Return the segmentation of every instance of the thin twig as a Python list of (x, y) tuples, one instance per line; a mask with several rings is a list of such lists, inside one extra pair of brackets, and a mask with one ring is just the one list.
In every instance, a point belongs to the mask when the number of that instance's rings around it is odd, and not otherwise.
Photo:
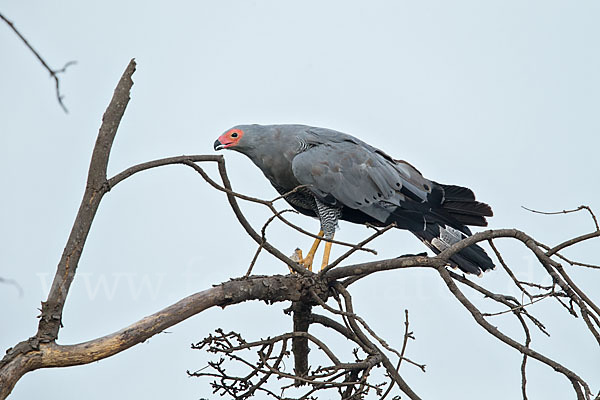
[(532, 297), (531, 294), (523, 287), (512, 271), (507, 265), (498, 249), (496, 247), (492, 239), (489, 239), (488, 242), (490, 246), (493, 250), (497, 258), (505, 271), (509, 276), (515, 284), (521, 291), (523, 293), (528, 296), (531, 301)]
[(56, 97), (59, 104), (65, 113), (68, 113), (68, 109), (66, 107), (63, 102), (64, 95), (61, 95), (60, 90), (60, 83), (59, 79), (57, 75), (60, 73), (64, 73), (68, 67), (77, 63), (76, 61), (70, 61), (65, 64), (62, 68), (56, 70), (51, 68), (41, 56), (32, 46), (28, 41), (16, 28), (13, 22), (9, 20), (3, 15), (0, 12), (0, 19), (4, 20), (35, 56), (43, 66), (49, 73), (51, 77), (55, 80), (55, 85)]
[(19, 294), (19, 297), (23, 297), (24, 292), (22, 288), (16, 280), (12, 279), (8, 279), (0, 277), (0, 283), (15, 286)]
[[(455, 280), (462, 283), (484, 295), (484, 296), (502, 304), (512, 310), (515, 305), (520, 307), (520, 303), (514, 298), (494, 293), (486, 289), (463, 276), (452, 271), (448, 271), (449, 275)], [(527, 312), (527, 310), (523, 308), (523, 309), (514, 310), (522, 313), (526, 315), (542, 333), (549, 337), (550, 335), (547, 331), (543, 323)]]
[(582, 387), (587, 397), (591, 397), (590, 389), (587, 383), (580, 377), (572, 371), (555, 361), (541, 354), (518, 342), (501, 332), (494, 326), (487, 322), (481, 313), (466, 297), (455, 284), (446, 267), (439, 267), (438, 271), (451, 292), (472, 315), (477, 323), (488, 332), (506, 344), (522, 353), (527, 355), (549, 366), (556, 371), (562, 374), (573, 383), (576, 393)]
[(600, 265), (585, 263), (574, 261), (566, 257), (557, 251), (554, 255), (560, 258), (568, 263), (572, 266), (579, 266), (594, 269), (600, 269)]
[(250, 276), (251, 272), (266, 241), (266, 230), (269, 224), (276, 218), (280, 215), (286, 212), (292, 212), (296, 213), (296, 211), (291, 209), (286, 209), (281, 211), (280, 211), (275, 214), (268, 219), (263, 226), (261, 230), (261, 237), (262, 241), (259, 245), (255, 253), (247, 271), (244, 276), (246, 277)]
[[(208, 183), (216, 189), (225, 192), (230, 196), (253, 202), (267, 206), (273, 214), (277, 214), (277, 211), (272, 202), (272, 201), (265, 200), (249, 196), (238, 193), (226, 187), (220, 185), (210, 178), (203, 169), (196, 164), (190, 161), (184, 161), (183, 163), (195, 169), (204, 179)], [(355, 244), (321, 237), (315, 234), (311, 233), (296, 225), (280, 215), (276, 217), (287, 225), (299, 232), (314, 239), (319, 239), (343, 246), (353, 248), (370, 253), (377, 254), (375, 250), (367, 248), (362, 248)], [(219, 168), (221, 172), (221, 166)], [(274, 202), (277, 198), (273, 200)]]
[(546, 215), (552, 215), (565, 214), (577, 212), (584, 209), (589, 213), (592, 218), (596, 228), (596, 231), (600, 231), (600, 226), (597, 219), (595, 215), (589, 206), (585, 205), (581, 205), (575, 209), (565, 210), (553, 212), (545, 212), (539, 211), (522, 206), (526, 210), (535, 213)]
[(296, 193), (297, 192), (301, 189), (308, 187), (312, 185), (305, 184), (304, 185), (300, 185), (289, 191), (281, 195), (276, 197), (269, 202), (272, 204), (281, 199), (285, 199), (292, 194)]
[[(403, 339), (403, 343), (401, 349), (400, 356), (396, 367), (396, 371), (399, 371), (402, 361), (403, 361), (408, 342), (409, 339), (415, 339), (413, 333), (409, 331), (408, 309), (405, 309), (405, 323), (404, 321), (405, 329)], [(384, 400), (388, 395), (391, 391), (393, 387), (393, 381), (392, 381), (385, 392), (380, 398), (380, 400)]]
[[(348, 318), (348, 321), (352, 329), (364, 344), (366, 349), (369, 354), (378, 355), (382, 357), (382, 362), (388, 373), (393, 379), (403, 393), (404, 392), (411, 400), (420, 400), (420, 398), (404, 380), (399, 374), (386, 355), (373, 343), (366, 337), (356, 322), (357, 318)], [(355, 316), (350, 293), (339, 283), (334, 283), (334, 288), (341, 294), (344, 299), (344, 303), (346, 307), (346, 312)]]
[(318, 275), (323, 276), (328, 271), (336, 266), (355, 252), (362, 249), (364, 245), (365, 245), (383, 234), (392, 228), (396, 227), (396, 223), (392, 223), (387, 226), (381, 229), (376, 230), (376, 232), (353, 247), (320, 271)]
[(501, 311), (493, 313), (482, 313), (482, 315), (486, 317), (502, 315), (511, 312), (519, 311), (524, 309), (527, 307), (554, 295), (554, 294), (555, 293), (551, 292), (543, 295), (530, 301), (529, 303), (520, 305)]
[(377, 340), (385, 349), (395, 354), (400, 358), (416, 366), (422, 370), (424, 373), (426, 365), (417, 363), (405, 357), (399, 352), (395, 349), (390, 346), (385, 340), (378, 336), (370, 326), (359, 316), (353, 313), (346, 311), (341, 310), (337, 310), (331, 307), (324, 302), (318, 296), (311, 288), (310, 293), (314, 300), (318, 302), (322, 307), (331, 312), (345, 317), (354, 319), (360, 323), (368, 332), (371, 336)]
[(282, 253), (259, 235), (253, 228), (240, 208), (235, 193), (232, 189), (231, 184), (226, 169), (224, 159), (220, 156), (216, 161), (218, 166), (218, 170), (223, 183), (222, 187), (212, 180), (204, 171), (201, 167), (192, 162), (185, 161), (182, 163), (192, 168), (197, 172), (210, 184), (219, 190), (223, 191), (227, 194), (228, 202), (239, 222), (253, 240), (258, 244), (263, 246), (266, 250), (277, 258), (282, 261), (297, 273), (303, 276), (313, 274)]
[(600, 226), (596, 217), (590, 206), (582, 205), (574, 209), (551, 212), (544, 212), (535, 210), (522, 206), (526, 210), (535, 213), (546, 215), (554, 215), (574, 213), (582, 210), (586, 210), (590, 215), (593, 221), (595, 227), (595, 231), (587, 234), (582, 235), (572, 239), (570, 239), (548, 250), (547, 255), (550, 256), (554, 254), (563, 249), (586, 240), (597, 237), (600, 237)]

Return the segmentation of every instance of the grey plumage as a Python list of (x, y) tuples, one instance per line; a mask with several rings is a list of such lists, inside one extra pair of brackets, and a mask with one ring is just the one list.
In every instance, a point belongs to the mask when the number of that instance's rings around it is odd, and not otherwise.
[[(486, 204), (478, 202), (470, 189), (451, 185), (442, 185), (424, 178), (414, 167), (406, 162), (394, 159), (382, 151), (350, 135), (328, 129), (297, 125), (239, 125), (225, 132), (215, 143), (215, 149), (228, 148), (245, 154), (258, 166), (280, 194), (286, 193), (301, 185), (307, 185), (285, 199), (300, 212), (319, 218), (326, 237), (332, 237), (338, 219), (384, 226), (394, 222), (398, 228), (410, 230), (435, 252), (439, 252), (471, 233), (466, 225), (486, 226), (485, 216), (492, 216), (491, 208)], [(483, 249), (475, 244), (453, 256), (451, 262), (466, 272), (479, 274), (483, 270), (493, 269), (494, 265)]]

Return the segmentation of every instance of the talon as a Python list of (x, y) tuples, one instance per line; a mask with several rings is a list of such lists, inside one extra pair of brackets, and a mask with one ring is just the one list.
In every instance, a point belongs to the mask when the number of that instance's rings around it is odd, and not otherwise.
[(301, 263), (303, 258), (302, 255), (302, 251), (300, 248), (296, 248), (294, 251), (294, 253), (289, 257), (291, 260), (296, 262)]
[(312, 272), (312, 266), (315, 252), (316, 252), (321, 241), (321, 237), (323, 236), (323, 230), (318, 233), (319, 238), (315, 240), (311, 248), (305, 258), (302, 257), (302, 251), (298, 248), (295, 249), (294, 254), (289, 258), (296, 262), (297, 262)]
[(301, 264), (310, 271), (312, 272), (312, 269), (313, 257), (308, 257), (308, 255), (305, 259), (301, 260)]
[[(303, 264), (303, 256), (302, 251), (300, 248), (296, 248), (294, 251), (294, 253), (289, 257), (291, 260), (300, 264)], [(288, 267), (290, 271), (290, 273), (294, 274), (296, 273), (292, 268)]]
[(298, 259), (291, 258), (293, 259), (304, 267), (310, 271), (312, 271), (312, 266), (314, 258), (314, 256), (310, 256), (310, 251), (309, 254), (304, 259), (302, 256), (302, 252), (300, 249), (296, 249), (294, 256), (294, 257), (298, 257)]

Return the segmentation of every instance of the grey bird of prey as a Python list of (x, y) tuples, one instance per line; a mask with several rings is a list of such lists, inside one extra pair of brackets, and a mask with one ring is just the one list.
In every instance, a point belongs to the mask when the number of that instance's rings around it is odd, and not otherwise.
[[(319, 219), (322, 226), (318, 236), (332, 240), (339, 220), (384, 227), (394, 223), (397, 228), (410, 231), (437, 254), (472, 234), (468, 226), (487, 226), (486, 217), (494, 215), (489, 205), (476, 201), (473, 191), (465, 187), (441, 184), (424, 178), (419, 171), (407, 162), (394, 159), (382, 151), (350, 135), (329, 129), (298, 125), (239, 125), (228, 130), (215, 141), (214, 150), (229, 149), (247, 155), (264, 174), (278, 192), (283, 195), (302, 185), (298, 190), (285, 197), (286, 201), (299, 212)], [(453, 255), (449, 263), (467, 273), (477, 274), (494, 268), (493, 262), (481, 247), (474, 244)], [(311, 271), (314, 255), (321, 240), (317, 239), (304, 259), (300, 253), (300, 262)], [(326, 242), (321, 269), (328, 265), (331, 242)]]

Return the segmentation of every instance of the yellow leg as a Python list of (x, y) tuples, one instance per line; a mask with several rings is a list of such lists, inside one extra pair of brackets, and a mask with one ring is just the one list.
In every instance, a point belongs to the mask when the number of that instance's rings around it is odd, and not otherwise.
[[(321, 269), (322, 270), (329, 264), (330, 250), (331, 252), (332, 243), (330, 242), (326, 242), (325, 245)], [(333, 239), (333, 235), (332, 238), (330, 239)]]
[[(316, 238), (306, 257), (301, 260), (300, 263), (304, 266), (310, 271), (312, 271), (312, 265), (314, 258), (314, 256), (320, 244), (321, 240), (319, 237), (317, 240)], [(318, 236), (321, 237), (323, 236), (323, 231), (319, 231)]]

